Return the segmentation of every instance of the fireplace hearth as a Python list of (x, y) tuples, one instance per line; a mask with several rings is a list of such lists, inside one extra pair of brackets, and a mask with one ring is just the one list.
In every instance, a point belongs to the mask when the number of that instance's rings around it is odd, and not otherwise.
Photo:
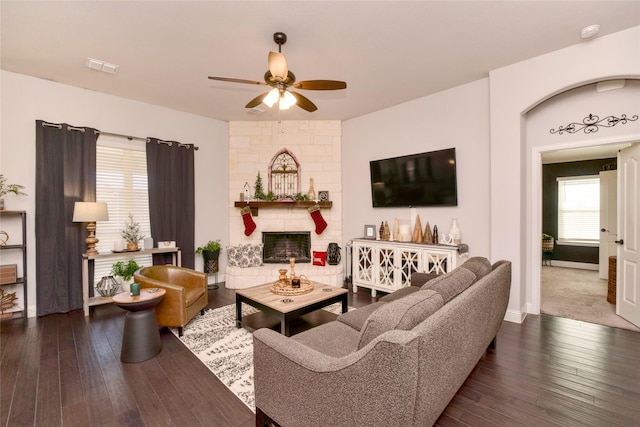
[(263, 263), (289, 263), (290, 258), (295, 258), (296, 263), (308, 263), (311, 261), (310, 250), (311, 245), (310, 232), (262, 232), (262, 238), (264, 246), (263, 251)]

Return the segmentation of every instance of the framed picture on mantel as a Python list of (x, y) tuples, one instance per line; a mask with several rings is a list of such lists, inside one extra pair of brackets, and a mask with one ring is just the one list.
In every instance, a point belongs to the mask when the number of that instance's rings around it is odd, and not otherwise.
[(365, 225), (364, 228), (364, 238), (367, 239), (375, 239), (376, 237), (376, 226), (374, 225)]

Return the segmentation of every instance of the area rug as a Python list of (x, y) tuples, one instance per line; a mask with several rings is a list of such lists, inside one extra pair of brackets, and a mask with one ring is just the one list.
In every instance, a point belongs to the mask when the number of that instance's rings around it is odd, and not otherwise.
[(615, 314), (615, 304), (611, 304), (606, 301), (608, 284), (606, 280), (598, 278), (598, 271), (546, 266), (542, 268), (541, 283), (542, 287), (541, 300), (541, 313), (608, 326), (636, 331), (640, 331), (637, 327)]
[[(179, 338), (177, 328), (170, 329), (184, 344), (196, 356), (244, 403), (255, 413), (253, 378), (253, 345), (252, 334), (243, 328), (236, 328), (236, 320), (235, 303), (220, 308), (206, 310), (204, 316), (197, 316), (187, 324), (183, 331), (183, 336)], [(242, 312), (244, 316), (257, 312), (257, 309), (243, 303)], [(337, 314), (341, 312), (341, 304), (337, 303), (323, 309)]]

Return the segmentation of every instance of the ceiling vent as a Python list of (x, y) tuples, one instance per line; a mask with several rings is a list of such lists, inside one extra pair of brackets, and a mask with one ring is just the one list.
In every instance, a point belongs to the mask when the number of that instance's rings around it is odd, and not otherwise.
[(86, 65), (89, 68), (93, 70), (100, 71), (110, 74), (116, 74), (120, 66), (113, 64), (107, 63), (103, 61), (91, 58), (87, 58)]

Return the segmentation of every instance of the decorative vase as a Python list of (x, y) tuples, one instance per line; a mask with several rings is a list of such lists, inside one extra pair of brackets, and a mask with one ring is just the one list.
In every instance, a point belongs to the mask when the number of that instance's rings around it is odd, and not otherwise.
[(120, 285), (116, 279), (112, 276), (106, 276), (101, 278), (101, 280), (96, 284), (95, 288), (98, 293), (103, 297), (110, 297), (118, 293), (120, 289)]
[(314, 187), (314, 179), (312, 178), (310, 178), (310, 185), (309, 190), (307, 195), (310, 201), (311, 200), (316, 200), (316, 195)]
[(338, 245), (337, 243), (329, 243), (327, 250), (327, 254), (326, 258), (329, 265), (337, 265), (340, 263), (341, 259), (341, 249)]
[(4, 210), (4, 198), (0, 198), (0, 210)]
[(458, 226), (457, 219), (453, 218), (455, 219), (452, 219), (452, 223), (451, 227), (449, 231), (450, 236), (453, 238), (453, 243), (457, 245), (461, 244), (461, 238), (460, 231)]
[(127, 243), (127, 251), (137, 251), (138, 249), (138, 243)]

